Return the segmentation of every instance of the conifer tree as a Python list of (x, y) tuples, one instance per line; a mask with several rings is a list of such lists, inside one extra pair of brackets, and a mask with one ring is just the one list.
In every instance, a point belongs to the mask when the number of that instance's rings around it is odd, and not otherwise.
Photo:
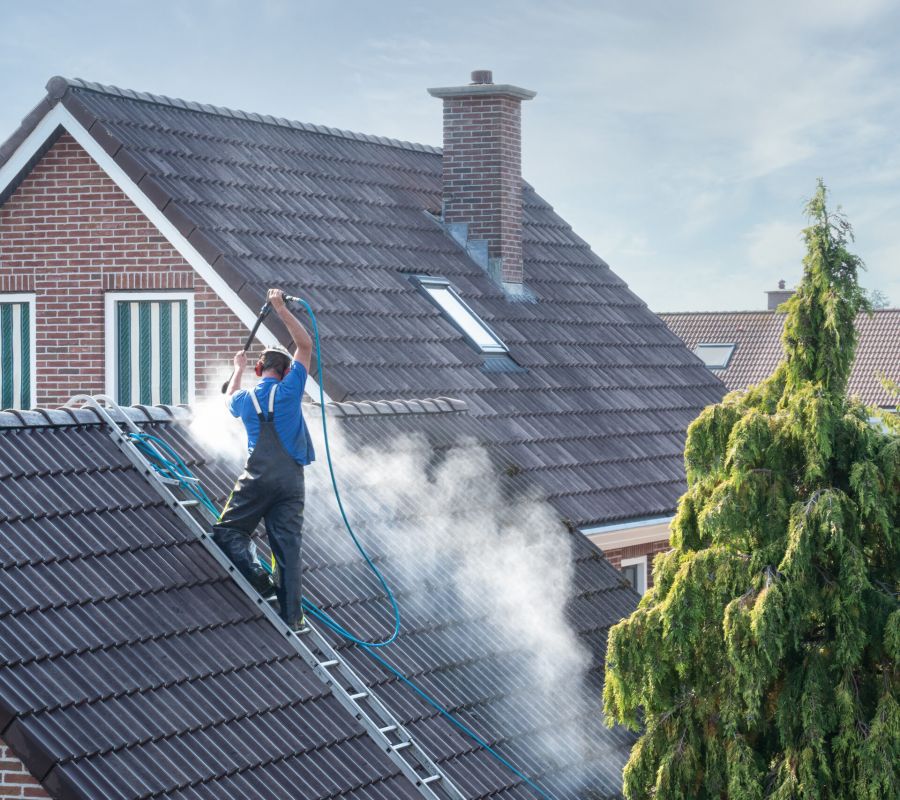
[(870, 422), (871, 411), (845, 395), (855, 347), (854, 317), (867, 306), (856, 276), (862, 262), (846, 248), (853, 235), (843, 216), (828, 212), (822, 181), (807, 208), (811, 224), (804, 232), (807, 247), (802, 284), (788, 302), (783, 338), (784, 360), (768, 380), (705, 409), (689, 428), (685, 453), (688, 487), (672, 524), (671, 551), (655, 559), (653, 586), (632, 615), (611, 629), (603, 704), (609, 721), (641, 731), (624, 773), (624, 793), (629, 800), (800, 800), (883, 800), (900, 798), (900, 709), (900, 614), (897, 597), (900, 574), (900, 436)]

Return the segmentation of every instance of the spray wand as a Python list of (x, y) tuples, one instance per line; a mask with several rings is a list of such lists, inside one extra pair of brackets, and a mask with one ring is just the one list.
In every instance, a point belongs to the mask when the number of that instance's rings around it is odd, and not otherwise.
[[(267, 301), (262, 307), (249, 334), (244, 343), (243, 348), (243, 352), (247, 352), (250, 348), (258, 330), (263, 321), (271, 310), (271, 306)], [(231, 374), (227, 380), (222, 384), (221, 393), (225, 394), (234, 375), (234, 368)]]

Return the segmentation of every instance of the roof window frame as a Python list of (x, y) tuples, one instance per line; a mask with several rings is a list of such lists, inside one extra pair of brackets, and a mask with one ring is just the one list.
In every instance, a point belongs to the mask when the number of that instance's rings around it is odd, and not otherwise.
[[(716, 370), (726, 369), (728, 368), (737, 348), (737, 342), (699, 342), (692, 348), (692, 353), (702, 360), (707, 369)], [(730, 349), (723, 363), (719, 364), (709, 364), (698, 351), (701, 348), (730, 348)]]
[[(478, 352), (487, 355), (509, 355), (509, 348), (483, 319), (465, 302), (450, 282), (445, 278), (422, 274), (411, 276), (418, 288), (441, 313), (463, 336)], [(436, 288), (445, 290), (460, 307), (463, 313), (467, 314), (472, 322), (483, 330), (487, 338), (493, 341), (493, 344), (484, 345), (472, 336), (466, 329), (454, 316), (432, 293), (428, 288)]]

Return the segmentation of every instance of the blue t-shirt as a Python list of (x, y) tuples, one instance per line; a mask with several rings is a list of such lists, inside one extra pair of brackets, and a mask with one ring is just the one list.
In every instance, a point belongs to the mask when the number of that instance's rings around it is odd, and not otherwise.
[[(269, 395), (274, 386), (279, 385), (275, 395), (274, 410), (275, 429), (287, 452), (301, 465), (307, 465), (315, 459), (314, 448), (302, 415), (302, 398), (307, 375), (306, 367), (295, 360), (287, 375), (280, 381), (270, 377), (263, 378), (253, 390), (264, 416), (268, 417)], [(242, 389), (234, 393), (229, 400), (229, 409), (232, 415), (242, 419), (248, 434), (248, 449), (251, 454), (258, 439), (260, 429), (259, 420), (248, 390)]]

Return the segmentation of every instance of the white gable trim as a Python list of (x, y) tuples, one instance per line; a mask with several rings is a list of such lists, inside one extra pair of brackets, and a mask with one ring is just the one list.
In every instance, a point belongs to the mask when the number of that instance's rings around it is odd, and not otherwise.
[[(249, 330), (254, 324), (258, 311), (249, 307), (153, 203), (146, 196), (138, 186), (62, 104), (58, 103), (52, 108), (0, 169), (0, 195), (8, 188), (16, 177), (59, 127), (67, 131), (142, 212), (167, 240), (216, 293)], [(260, 326), (257, 337), (267, 348), (281, 344), (266, 324)], [(306, 390), (317, 402), (319, 398), (319, 386), (312, 377), (308, 377)], [(331, 402), (331, 398), (325, 393), (325, 402)]]
[(62, 124), (60, 116), (56, 111), (62, 107), (56, 106), (47, 113), (31, 133), (19, 146), (7, 161), (0, 169), (0, 194), (6, 191), (16, 177)]

